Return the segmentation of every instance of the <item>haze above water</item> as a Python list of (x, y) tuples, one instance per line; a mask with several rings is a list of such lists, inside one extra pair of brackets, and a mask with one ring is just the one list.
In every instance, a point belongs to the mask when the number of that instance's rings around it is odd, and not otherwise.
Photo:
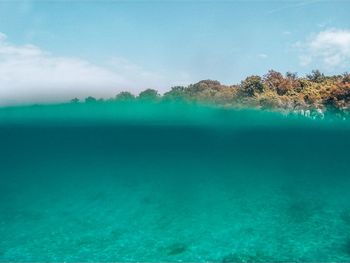
[(257, 111), (221, 109), (201, 106), (168, 103), (158, 104), (129, 103), (103, 104), (79, 104), (4, 108), (0, 110), (0, 261), (239, 261), (350, 261), (350, 176), (349, 171), (350, 127), (348, 122), (324, 120), (314, 120)]

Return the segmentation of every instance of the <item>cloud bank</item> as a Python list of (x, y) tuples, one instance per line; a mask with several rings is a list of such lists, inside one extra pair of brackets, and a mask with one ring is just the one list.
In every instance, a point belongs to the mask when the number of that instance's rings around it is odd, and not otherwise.
[(305, 66), (312, 65), (318, 68), (323, 69), (330, 71), (335, 70), (344, 69), (350, 65), (350, 30), (331, 29), (322, 31), (317, 34), (312, 36), (306, 41), (301, 43), (297, 43), (297, 47), (301, 49), (300, 61), (300, 65)]
[(137, 94), (140, 90), (151, 87), (163, 89), (168, 87), (164, 77), (154, 73), (146, 71), (140, 67), (131, 63), (124, 59), (113, 58), (106, 66), (98, 66), (88, 61), (81, 59), (55, 56), (47, 52), (36, 46), (30, 45), (14, 45), (8, 41), (5, 34), (0, 33), (0, 105), (4, 105), (22, 103), (45, 102), (66, 101), (74, 97), (83, 98), (90, 95), (97, 97), (110, 97), (123, 90), (128, 90)]

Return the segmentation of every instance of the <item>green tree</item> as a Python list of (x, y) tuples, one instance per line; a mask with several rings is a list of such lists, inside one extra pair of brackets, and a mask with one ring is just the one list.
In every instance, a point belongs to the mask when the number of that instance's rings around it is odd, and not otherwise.
[(96, 98), (95, 98), (91, 96), (90, 96), (85, 99), (85, 103), (96, 103), (97, 102)]
[(349, 83), (350, 85), (350, 73), (346, 72), (345, 72), (342, 77), (342, 81), (345, 85), (345, 83)]
[(167, 100), (180, 100), (185, 99), (186, 93), (186, 88), (182, 86), (174, 86), (176, 87), (172, 87), (171, 90), (165, 93), (164, 92), (163, 98)]
[(159, 97), (158, 91), (153, 89), (147, 89), (143, 91), (139, 94), (138, 99), (143, 100), (157, 100)]
[(286, 72), (286, 78), (290, 80), (294, 81), (298, 79), (298, 74), (295, 72), (288, 72), (290, 71)]
[(240, 87), (240, 88), (243, 93), (244, 94), (251, 97), (257, 95), (255, 94), (262, 93), (264, 90), (264, 85), (260, 76), (253, 75), (248, 77), (243, 81), (241, 82)]
[(122, 101), (130, 101), (135, 99), (135, 97), (132, 93), (125, 91), (123, 91), (121, 92), (115, 96), (115, 100)]
[(313, 82), (320, 83), (324, 81), (326, 77), (325, 76), (325, 75), (318, 70), (313, 70), (311, 73), (306, 76), (308, 80), (312, 81)]

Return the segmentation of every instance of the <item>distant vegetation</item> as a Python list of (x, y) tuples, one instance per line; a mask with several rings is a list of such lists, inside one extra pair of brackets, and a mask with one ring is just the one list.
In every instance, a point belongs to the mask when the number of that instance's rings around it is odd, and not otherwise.
[[(144, 90), (137, 96), (125, 91), (121, 92), (114, 97), (106, 100), (89, 97), (85, 98), (85, 103), (111, 102), (124, 101), (153, 101), (157, 102), (164, 101), (198, 102), (217, 105), (226, 107), (243, 108), (256, 108), (279, 111), (290, 113), (302, 114), (308, 117), (321, 118), (328, 114), (333, 114), (345, 119), (350, 115), (350, 73), (345, 73), (342, 75), (326, 76), (318, 70), (312, 71), (312, 73), (303, 77), (298, 77), (296, 73), (290, 73), (282, 74), (271, 69), (266, 75), (262, 76), (253, 75), (248, 77), (239, 84), (230, 86), (222, 85), (219, 81), (211, 80), (204, 80), (186, 87), (182, 86), (172, 87), (170, 91), (160, 95), (157, 90), (151, 89)], [(79, 99), (73, 99), (71, 103), (79, 103)]]

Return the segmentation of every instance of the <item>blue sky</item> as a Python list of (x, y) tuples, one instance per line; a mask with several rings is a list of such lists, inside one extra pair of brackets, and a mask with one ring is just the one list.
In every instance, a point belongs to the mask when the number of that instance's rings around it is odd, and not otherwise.
[(264, 74), (270, 69), (297, 72), (301, 75), (317, 68), (327, 73), (342, 73), (350, 69), (350, 21), (348, 13), (350, 9), (350, 1), (148, 1), (105, 1), (0, 1), (0, 101), (9, 102), (19, 100), (34, 100), (47, 97), (64, 98), (66, 94), (81, 96), (88, 95), (109, 96), (123, 89), (128, 89), (135, 93), (146, 88), (154, 88), (164, 91), (174, 85), (191, 83), (204, 79), (216, 79), (226, 84), (233, 84), (252, 74)]

